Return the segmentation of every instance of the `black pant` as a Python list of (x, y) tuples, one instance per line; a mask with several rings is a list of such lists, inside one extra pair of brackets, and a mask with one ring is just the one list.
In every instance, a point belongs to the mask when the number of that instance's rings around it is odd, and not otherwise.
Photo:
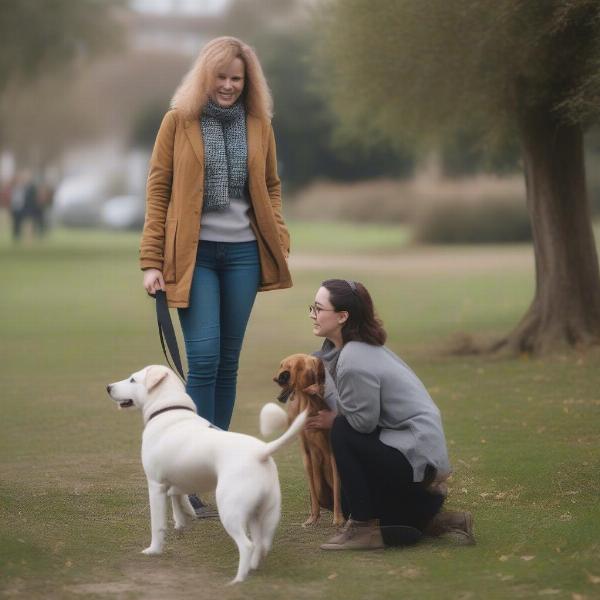
[(409, 526), (423, 531), (429, 522), (440, 510), (445, 497), (428, 492), (422, 483), (414, 483), (412, 466), (400, 451), (384, 444), (379, 439), (379, 428), (368, 434), (360, 433), (353, 429), (344, 416), (338, 415), (334, 421), (331, 433), (331, 443), (340, 477), (342, 490), (342, 506), (346, 519), (350, 514), (354, 520), (364, 521), (379, 517), (381, 526)]

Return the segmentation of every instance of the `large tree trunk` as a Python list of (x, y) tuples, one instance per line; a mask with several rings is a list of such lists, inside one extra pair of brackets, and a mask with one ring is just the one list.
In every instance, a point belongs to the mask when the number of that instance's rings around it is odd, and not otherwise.
[(519, 324), (507, 337), (496, 344), (494, 349), (515, 352), (543, 353), (566, 345), (578, 346), (600, 342), (600, 281), (598, 261), (591, 222), (590, 209), (586, 189), (582, 130), (578, 126), (557, 122), (548, 111), (529, 111), (520, 121), (520, 132), (522, 138), (528, 209), (531, 221), (535, 254), (536, 288), (532, 304)]

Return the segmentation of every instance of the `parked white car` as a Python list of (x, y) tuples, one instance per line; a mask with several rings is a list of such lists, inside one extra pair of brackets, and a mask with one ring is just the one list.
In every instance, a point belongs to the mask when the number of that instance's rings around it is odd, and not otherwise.
[(113, 229), (141, 229), (144, 223), (145, 209), (144, 199), (135, 195), (121, 195), (108, 199), (102, 206), (100, 219), (103, 226)]
[(68, 177), (61, 181), (56, 191), (52, 208), (52, 219), (64, 225), (76, 227), (88, 227), (97, 226), (99, 222), (103, 198), (105, 198), (105, 182), (102, 177), (91, 174), (86, 174)]

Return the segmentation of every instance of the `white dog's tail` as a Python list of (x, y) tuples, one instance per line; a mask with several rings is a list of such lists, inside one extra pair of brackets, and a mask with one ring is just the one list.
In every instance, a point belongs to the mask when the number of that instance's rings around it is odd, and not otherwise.
[(270, 442), (266, 443), (266, 451), (264, 457), (265, 460), (293, 439), (301, 430), (304, 426), (307, 416), (308, 410), (305, 410), (296, 417), (288, 429), (278, 438)]
[(282, 408), (273, 402), (266, 403), (261, 410), (259, 419), (260, 427), (260, 432), (263, 437), (268, 437), (277, 432), (286, 430), (288, 426), (288, 415)]

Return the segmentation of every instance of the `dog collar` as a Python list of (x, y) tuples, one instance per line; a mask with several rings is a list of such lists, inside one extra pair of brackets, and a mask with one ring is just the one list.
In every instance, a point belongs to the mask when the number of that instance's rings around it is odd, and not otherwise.
[(162, 413), (173, 410), (180, 410), (180, 409), (192, 411), (192, 412), (196, 413), (196, 411), (188, 406), (177, 405), (175, 406), (171, 406), (158, 410), (151, 414), (147, 421), (146, 420), (146, 424), (155, 417)]

